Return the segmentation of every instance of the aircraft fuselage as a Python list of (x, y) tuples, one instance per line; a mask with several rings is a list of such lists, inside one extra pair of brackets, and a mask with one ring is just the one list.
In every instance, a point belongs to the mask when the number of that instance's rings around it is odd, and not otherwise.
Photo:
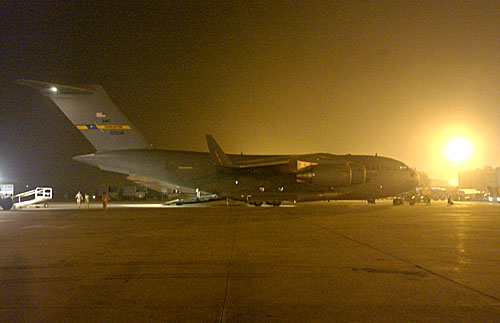
[[(147, 183), (154, 183), (154, 187), (161, 187), (164, 192), (168, 189), (192, 193), (198, 191), (216, 194), (221, 198), (228, 198), (244, 201), (304, 201), (348, 199), (346, 200), (373, 199), (397, 195), (404, 192), (413, 190), (418, 183), (418, 177), (415, 172), (399, 161), (385, 157), (361, 155), (343, 155), (321, 154), (265, 156), (265, 158), (289, 159), (289, 164), (261, 168), (235, 169), (215, 165), (210, 153), (166, 150), (132, 150), (98, 152), (87, 155), (77, 156), (73, 159), (110, 171), (131, 175), (139, 175), (145, 178)], [(343, 184), (327, 185), (321, 181), (320, 185), (308, 180), (306, 174), (311, 177), (317, 174), (320, 167), (337, 172), (339, 176), (352, 177), (353, 170), (344, 165), (357, 165), (364, 170), (364, 177), (356, 183), (351, 181)], [(227, 155), (234, 163), (241, 163), (247, 160), (254, 160), (262, 156), (242, 155)]]

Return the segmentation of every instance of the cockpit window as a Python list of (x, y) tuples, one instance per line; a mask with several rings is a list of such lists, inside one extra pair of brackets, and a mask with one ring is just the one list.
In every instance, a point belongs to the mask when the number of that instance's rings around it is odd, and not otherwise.
[(406, 166), (402, 165), (398, 168), (400, 168), (400, 170), (406, 170), (409, 168)]

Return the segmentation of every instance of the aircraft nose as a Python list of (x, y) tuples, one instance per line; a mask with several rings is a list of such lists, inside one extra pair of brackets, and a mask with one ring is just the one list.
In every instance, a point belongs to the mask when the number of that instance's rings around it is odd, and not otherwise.
[(410, 170), (409, 174), (410, 180), (412, 187), (416, 187), (419, 186), (420, 182), (420, 178), (419, 174), (415, 171), (411, 169)]

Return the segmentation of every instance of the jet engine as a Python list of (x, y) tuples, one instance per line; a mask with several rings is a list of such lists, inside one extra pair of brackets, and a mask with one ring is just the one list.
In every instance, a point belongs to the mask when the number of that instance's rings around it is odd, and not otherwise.
[(366, 180), (366, 168), (364, 165), (354, 164), (324, 164), (318, 165), (310, 166), (299, 171), (296, 175), (297, 181), (305, 182), (320, 186), (331, 187), (345, 187), (358, 184), (363, 184)]

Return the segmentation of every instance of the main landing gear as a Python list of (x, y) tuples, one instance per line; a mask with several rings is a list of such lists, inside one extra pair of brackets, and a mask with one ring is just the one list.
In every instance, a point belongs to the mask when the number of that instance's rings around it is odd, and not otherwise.
[(409, 205), (412, 206), (416, 204), (417, 200), (417, 196), (413, 193), (407, 193), (396, 197), (394, 197), (393, 202), (394, 205), (399, 206), (403, 204), (403, 202), (408, 202)]
[[(266, 201), (265, 204), (268, 205), (274, 206), (276, 207), (281, 205), (281, 201)], [(263, 202), (251, 202), (248, 204), (258, 207), (262, 206)]]
[(395, 198), (393, 199), (393, 203), (395, 206), (399, 206), (403, 204), (403, 199), (399, 198)]
[(276, 206), (280, 206), (281, 202), (282, 201), (267, 201), (266, 204), (269, 205)]

